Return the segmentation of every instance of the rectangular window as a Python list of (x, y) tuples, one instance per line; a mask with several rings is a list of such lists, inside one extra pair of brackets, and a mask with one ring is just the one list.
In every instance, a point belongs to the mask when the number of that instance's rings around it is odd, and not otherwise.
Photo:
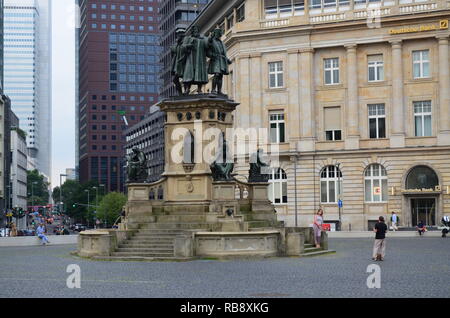
[(426, 78), (430, 77), (430, 72), (429, 67), (430, 63), (429, 56), (429, 50), (422, 50), (418, 51), (414, 51), (412, 52), (413, 58), (413, 75), (415, 79), (420, 78)]
[(284, 83), (283, 82), (283, 62), (270, 62), (269, 65), (269, 88), (279, 88), (283, 87)]
[(384, 70), (383, 55), (379, 54), (381, 55), (369, 55), (368, 58), (368, 81), (370, 82), (379, 81), (383, 81), (384, 79)]
[(415, 137), (423, 137), (432, 136), (432, 116), (431, 101), (419, 101), (413, 103), (414, 107), (415, 131)]
[(373, 104), (368, 106), (369, 131), (369, 137), (372, 139), (386, 138), (386, 127), (385, 108), (385, 104)]
[(342, 140), (341, 123), (341, 116), (340, 107), (325, 107), (324, 110), (324, 118), (325, 136), (327, 141), (337, 141)]
[(325, 59), (324, 60), (324, 79), (325, 85), (332, 85), (339, 84), (339, 58), (327, 58)]
[(285, 134), (285, 117), (283, 113), (270, 113), (269, 118), (270, 116), (270, 139), (271, 143), (283, 143), (286, 141)]

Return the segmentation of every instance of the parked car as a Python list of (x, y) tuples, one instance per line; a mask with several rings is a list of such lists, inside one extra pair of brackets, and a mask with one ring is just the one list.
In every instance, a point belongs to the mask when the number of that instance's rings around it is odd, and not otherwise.
[(80, 224), (75, 224), (74, 231), (79, 232), (84, 231), (88, 228), (84, 225)]

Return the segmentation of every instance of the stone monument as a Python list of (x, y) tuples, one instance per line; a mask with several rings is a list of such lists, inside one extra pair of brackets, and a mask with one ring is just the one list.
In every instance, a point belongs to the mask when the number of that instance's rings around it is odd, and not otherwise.
[[(238, 104), (222, 93), (223, 76), (228, 74), (228, 66), (231, 62), (221, 40), (222, 32), (215, 29), (209, 37), (203, 37), (194, 25), (188, 37), (183, 31), (177, 32), (177, 43), (172, 49), (172, 73), (178, 95), (163, 100), (157, 104), (167, 115), (165, 126), (165, 171), (160, 181), (153, 183), (145, 183), (146, 159), (136, 148), (128, 159), (128, 200), (119, 230), (87, 232), (80, 235), (78, 255), (110, 259), (175, 259), (190, 259), (195, 257), (266, 256), (305, 255), (305, 244), (312, 242), (312, 231), (308, 228), (285, 228), (282, 222), (278, 222), (274, 207), (268, 198), (268, 163), (263, 161), (262, 149), (251, 156), (248, 182), (239, 181), (233, 174), (234, 160), (228, 148), (235, 141), (226, 139), (228, 129), (233, 127), (233, 114)], [(212, 77), (212, 94), (204, 94), (201, 89), (208, 81), (208, 72)], [(192, 94), (190, 85), (198, 85), (197, 93)]]

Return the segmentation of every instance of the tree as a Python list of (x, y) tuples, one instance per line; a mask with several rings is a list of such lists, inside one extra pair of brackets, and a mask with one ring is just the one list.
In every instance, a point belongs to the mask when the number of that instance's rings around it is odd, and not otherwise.
[(35, 206), (46, 206), (49, 202), (49, 183), (45, 181), (45, 177), (41, 174), (36, 169), (31, 171), (27, 171), (27, 193), (28, 191), (27, 204), (30, 206), (34, 205)]
[(120, 215), (123, 207), (127, 203), (127, 198), (124, 194), (115, 192), (111, 192), (104, 197), (101, 201), (97, 213), (97, 218), (100, 220), (106, 220), (109, 226), (113, 225)]

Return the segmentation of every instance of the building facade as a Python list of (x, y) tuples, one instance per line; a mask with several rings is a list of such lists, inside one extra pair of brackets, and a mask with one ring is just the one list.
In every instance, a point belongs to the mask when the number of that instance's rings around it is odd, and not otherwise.
[(176, 95), (176, 91), (173, 86), (171, 70), (172, 59), (171, 54), (171, 48), (176, 42), (176, 29), (186, 29), (190, 24), (198, 15), (205, 6), (210, 0), (162, 0), (160, 7), (160, 22), (159, 26), (161, 33), (161, 46), (162, 50), (161, 57), (161, 62), (163, 69), (160, 75), (160, 79), (163, 84), (161, 88), (160, 95), (165, 98)]
[(12, 112), (10, 113), (11, 119), (11, 184), (11, 199), (10, 206), (13, 208), (22, 208), (23, 210), (27, 210), (27, 150), (26, 135), (24, 131), (20, 129), (19, 118)]
[(130, 155), (133, 148), (137, 148), (143, 152), (147, 156), (148, 164), (149, 182), (155, 182), (160, 179), (165, 167), (164, 146), (164, 125), (166, 116), (164, 112), (161, 112), (157, 106), (152, 106), (145, 119), (127, 129), (124, 133), (126, 140), (126, 155)]
[[(240, 104), (234, 118), (236, 128), (265, 128), (268, 138), (266, 143), (279, 146), (279, 163), (272, 167), (269, 192), (279, 217), (291, 225), (307, 226), (312, 223), (314, 212), (320, 207), (324, 209), (325, 221), (337, 226), (340, 220), (342, 230), (368, 230), (380, 215), (389, 216), (392, 211), (399, 213), (401, 226), (414, 227), (420, 220), (429, 225), (438, 225), (443, 215), (450, 215), (450, 123), (449, 32), (450, 4), (446, 1), (387, 0), (379, 1), (353, 0), (249, 0), (245, 1), (212, 1), (194, 22), (206, 33), (217, 27), (224, 29), (224, 40), (233, 63), (226, 84), (228, 94)], [(237, 168), (244, 175), (249, 167)]]
[(27, 144), (30, 160), (34, 161), (39, 171), (48, 176), (51, 176), (51, 119), (52, 114), (51, 73), (51, 0), (4, 0), (4, 91), (10, 97), (13, 111), (18, 115), (22, 129), (27, 132)]
[(94, 179), (105, 185), (107, 191), (123, 191), (124, 187), (123, 163), (125, 139), (122, 133), (129, 125), (133, 125), (144, 118), (150, 106), (158, 100), (158, 75), (160, 71), (159, 58), (158, 1), (131, 1), (127, 0), (105, 1), (80, 0), (80, 26), (78, 44), (79, 52), (77, 125), (78, 129), (79, 180), (83, 183)]

